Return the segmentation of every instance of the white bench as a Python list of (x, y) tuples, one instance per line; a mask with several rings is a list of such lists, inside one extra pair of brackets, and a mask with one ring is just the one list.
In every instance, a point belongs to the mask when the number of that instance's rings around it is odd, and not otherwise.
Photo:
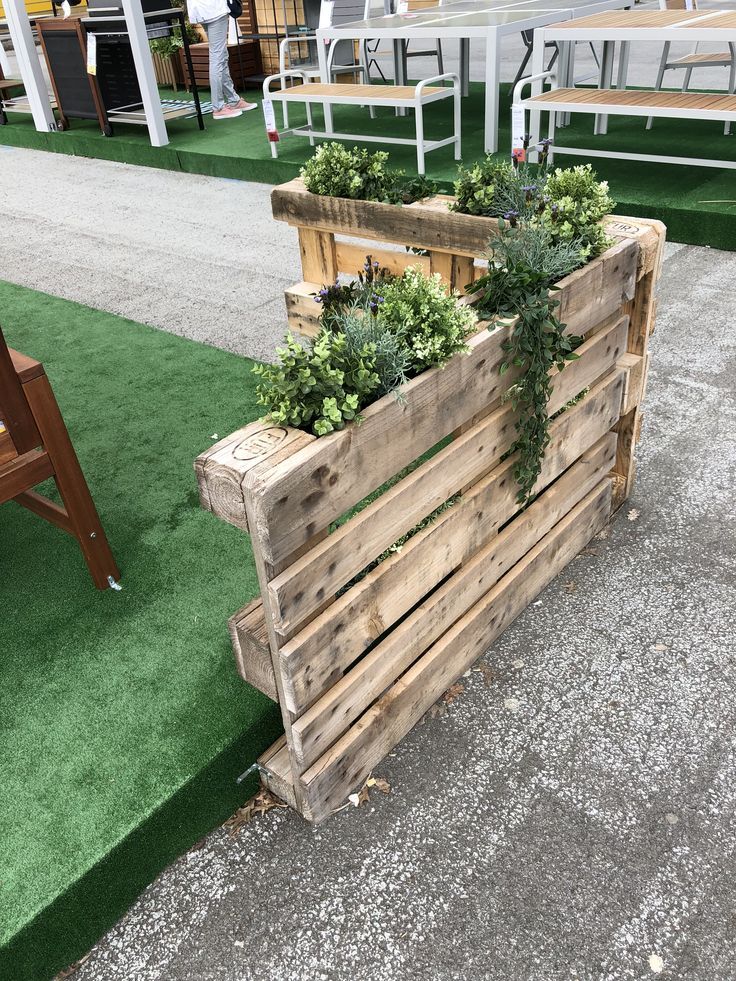
[[(456, 160), (461, 160), (461, 113), (459, 76), (454, 73), (444, 73), (421, 81), (414, 86), (307, 83), (306, 77), (296, 70), (270, 75), (263, 82), (264, 114), (268, 123), (267, 108), (270, 102), (293, 103), (305, 103), (308, 126), (288, 129), (283, 132), (308, 137), (312, 146), (316, 139), (334, 139), (361, 142), (389, 143), (416, 146), (418, 173), (425, 174), (425, 153), (454, 143)], [(323, 104), (326, 108), (337, 105), (402, 108), (413, 108), (415, 112), (415, 138), (402, 138), (378, 134), (350, 134), (333, 131), (330, 119), (331, 113), (325, 112), (326, 131), (314, 130), (311, 107), (313, 103)], [(427, 140), (424, 134), (424, 109), (426, 105), (450, 98), (454, 100), (453, 135), (442, 140)], [(291, 79), (298, 79), (302, 84), (287, 88), (285, 83)], [(277, 143), (271, 141), (272, 157), (278, 156)], [(273, 82), (279, 82), (282, 88), (271, 91)]]
[[(614, 115), (684, 119), (710, 120), (714, 122), (736, 122), (736, 96), (727, 94), (615, 89), (557, 88), (522, 99), (523, 86), (546, 79), (556, 80), (554, 73), (546, 72), (520, 80), (514, 90), (512, 112), (549, 113), (549, 137), (554, 140), (558, 114), (564, 119), (571, 113), (585, 113), (598, 116)], [(671, 156), (566, 146), (555, 140), (549, 148), (550, 163), (556, 153), (613, 159), (629, 159), (663, 163), (671, 163), (725, 169), (736, 169), (736, 161), (718, 159), (714, 156), (702, 158)], [(643, 141), (657, 137), (643, 128), (641, 136)], [(716, 149), (715, 133), (712, 148)]]

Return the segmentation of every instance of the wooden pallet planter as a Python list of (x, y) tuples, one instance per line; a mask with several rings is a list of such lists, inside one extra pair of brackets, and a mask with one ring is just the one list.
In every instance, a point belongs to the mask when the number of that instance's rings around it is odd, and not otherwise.
[[(392, 273), (400, 274), (410, 266), (421, 266), (426, 272), (439, 273), (444, 281), (460, 292), (484, 270), (481, 264), (487, 255), (489, 241), (498, 231), (498, 220), (456, 213), (448, 209), (452, 196), (440, 195), (402, 207), (383, 203), (316, 195), (307, 191), (300, 177), (273, 189), (271, 197), (273, 217), (297, 228), (302, 262), (302, 281), (284, 291), (289, 329), (307, 336), (315, 336), (319, 328), (320, 308), (313, 296), (323, 285), (335, 282), (339, 274), (357, 275), (369, 253)], [(605, 222), (609, 235), (617, 241), (636, 240), (639, 245), (637, 280), (653, 272), (663, 226), (657, 222), (611, 215)], [(371, 245), (357, 244), (349, 238), (368, 240)], [(560, 310), (559, 316), (565, 322), (565, 310)]]
[[(560, 283), (562, 320), (585, 339), (577, 359), (555, 377), (549, 413), (553, 414), (586, 388), (585, 398), (554, 418), (534, 503), (519, 512), (513, 456), (503, 458), (515, 436), (513, 408), (501, 398), (513, 378), (498, 373), (511, 324), (481, 330), (469, 340), (470, 352), (410, 381), (400, 401), (389, 395), (363, 410), (363, 422), (322, 438), (261, 420), (243, 428), (201, 455), (195, 463), (203, 508), (250, 533), (262, 597), (230, 620), (242, 676), (279, 700), (286, 735), (260, 760), (268, 787), (311, 821), (321, 821), (340, 806), (441, 695), (467, 669), (604, 525), (632, 488), (633, 448), (638, 431), (664, 230), (659, 223), (618, 219), (620, 239), (609, 251)], [(452, 440), (335, 530), (333, 523), (448, 435)], [(435, 517), (400, 548), (364, 574), (374, 560), (431, 514)], [(444, 243), (455, 249), (461, 241), (450, 232)], [(314, 236), (335, 234), (313, 226), (306, 233)], [(391, 240), (403, 239), (411, 225), (404, 224)], [(360, 206), (363, 202), (341, 202), (327, 207)], [(390, 209), (403, 215), (418, 209)]]

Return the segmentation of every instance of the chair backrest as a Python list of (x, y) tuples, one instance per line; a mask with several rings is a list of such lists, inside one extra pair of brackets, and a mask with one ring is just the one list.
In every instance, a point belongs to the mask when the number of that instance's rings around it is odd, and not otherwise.
[(660, 9), (665, 10), (694, 10), (698, 9), (697, 0), (659, 0)]
[(335, 26), (365, 19), (366, 15), (366, 5), (365, 0), (333, 0), (332, 7), (332, 18), (329, 26)]
[(0, 416), (17, 452), (21, 454), (38, 447), (42, 442), (32, 413), (28, 403), (10, 351), (0, 327)]

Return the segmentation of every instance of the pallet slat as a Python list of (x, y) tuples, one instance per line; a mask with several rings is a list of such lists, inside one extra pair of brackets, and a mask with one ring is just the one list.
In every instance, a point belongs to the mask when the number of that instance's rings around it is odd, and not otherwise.
[[(421, 520), (494, 465), (513, 440), (515, 413), (510, 403), (505, 403), (385, 493), (269, 584), (269, 591), (278, 633), (289, 636), (324, 598), (339, 589)], [(607, 372), (625, 352), (628, 318), (624, 317), (604, 331), (595, 335), (579, 349), (580, 358), (569, 364), (562, 373), (557, 373), (549, 408), (550, 415)], [(515, 377), (506, 374), (507, 384)], [(319, 590), (312, 588), (316, 580)]]
[(459, 619), (574, 506), (599, 484), (614, 466), (616, 453), (616, 437), (610, 432), (590, 450), (532, 504), (526, 512), (494, 537), (438, 589), (429, 595), (414, 612), (390, 633), (316, 703), (299, 718), (292, 728), (296, 757), (303, 766), (310, 766), (374, 700), (425, 650)]
[(612, 486), (607, 478), (564, 518), (397, 682), (301, 779), (313, 820), (325, 819), (366, 778), (377, 764), (416, 723), (448, 687), (473, 663), (609, 520)]
[[(356, 658), (446, 576), (468, 559), (518, 510), (517, 487), (513, 477), (513, 456), (481, 480), (451, 508), (407, 543), (399, 554), (388, 558), (294, 637), (280, 647), (280, 668), (283, 678), (284, 703), (295, 715), (306, 709), (335, 682)], [(582, 401), (552, 423), (553, 438), (536, 488), (540, 491), (615, 425), (619, 417), (624, 381), (623, 371), (614, 371), (602, 381)]]

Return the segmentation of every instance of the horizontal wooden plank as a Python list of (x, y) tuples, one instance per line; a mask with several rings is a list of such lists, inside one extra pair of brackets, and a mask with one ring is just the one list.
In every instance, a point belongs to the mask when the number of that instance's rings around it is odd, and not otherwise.
[[(454, 494), (489, 470), (507, 450), (515, 437), (515, 414), (510, 403), (505, 403), (460, 436), (295, 562), (269, 584), (269, 595), (277, 632), (289, 637), (328, 595), (335, 593), (374, 559)], [(561, 373), (555, 372), (555, 382), (549, 406), (550, 415), (584, 389), (590, 387), (625, 354), (628, 320), (624, 317), (604, 331), (595, 335), (580, 348), (578, 360), (571, 362)]]
[(348, 794), (362, 783), (376, 765), (416, 723), (448, 687), (479, 657), (608, 521), (611, 508), (611, 483), (606, 479), (556, 526), (408, 670), (348, 732), (303, 775), (302, 782), (313, 820), (324, 819), (345, 800)]
[(588, 451), (529, 507), (429, 596), (299, 719), (291, 726), (295, 755), (302, 768), (311, 765), (414, 661), (463, 615), (566, 514), (600, 483), (613, 467), (616, 459), (616, 436), (608, 432), (603, 439)]
[(76, 534), (70, 517), (65, 508), (32, 490), (28, 490), (14, 497), (15, 502), (70, 534)]
[(221, 519), (243, 530), (248, 531), (243, 484), (246, 477), (266, 461), (273, 462), (287, 457), (292, 453), (314, 441), (315, 437), (302, 431), (286, 427), (274, 426), (270, 421), (264, 419), (255, 421), (216, 443), (195, 460), (194, 467), (198, 483), (201, 506), (217, 515)]
[[(279, 652), (285, 705), (298, 716), (342, 676), (343, 672), (396, 621), (412, 609), (428, 593), (493, 537), (497, 529), (518, 511), (517, 486), (512, 476), (517, 457), (512, 456), (496, 467), (431, 524), (409, 540), (400, 553), (385, 560), (283, 646)], [(547, 450), (535, 491), (540, 492), (610, 430), (619, 418), (625, 372), (614, 370), (591, 390), (587, 397), (551, 422), (551, 442)]]
[(278, 702), (278, 693), (271, 656), (263, 604), (259, 596), (231, 617), (228, 623), (239, 674), (247, 683), (256, 688), (273, 700)]
[(398, 251), (378, 248), (364, 244), (358, 245), (350, 242), (336, 241), (337, 265), (340, 272), (355, 276), (362, 271), (368, 254), (384, 268), (394, 275), (401, 275), (408, 267), (420, 267), (426, 275), (430, 270), (430, 262), (429, 257), (406, 251)]
[(560, 302), (555, 314), (566, 326), (569, 333), (584, 334), (603, 320), (612, 315), (634, 296), (637, 274), (638, 245), (634, 242), (624, 239), (595, 260), (560, 281), (559, 290), (555, 295)]
[(52, 475), (54, 471), (53, 466), (47, 452), (31, 450), (0, 465), (0, 504), (5, 503), (22, 493), (36, 486)]

